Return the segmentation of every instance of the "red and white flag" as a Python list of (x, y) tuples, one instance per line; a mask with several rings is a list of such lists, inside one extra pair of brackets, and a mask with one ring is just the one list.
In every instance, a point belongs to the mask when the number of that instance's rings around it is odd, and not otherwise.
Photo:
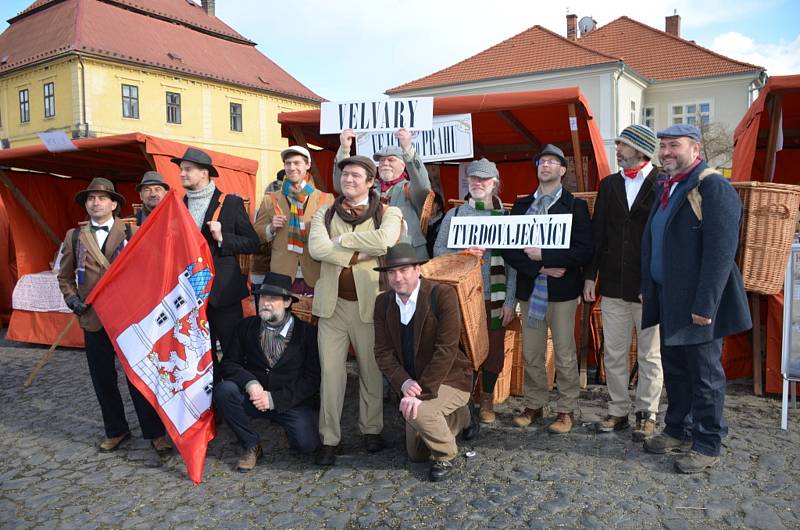
[(197, 485), (201, 481), (208, 442), (216, 436), (212, 404), (213, 374), (210, 334), (206, 311), (213, 278), (213, 263), (208, 245), (185, 206), (173, 190), (167, 194), (92, 291), (87, 301), (94, 308), (114, 346), (127, 377), (155, 408), (186, 464), (189, 478)]

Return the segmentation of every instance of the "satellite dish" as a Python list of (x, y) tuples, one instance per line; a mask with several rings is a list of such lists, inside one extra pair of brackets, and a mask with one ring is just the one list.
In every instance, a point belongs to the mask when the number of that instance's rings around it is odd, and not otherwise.
[(592, 31), (596, 28), (597, 22), (593, 18), (589, 16), (585, 16), (580, 19), (578, 23), (579, 28), (582, 36)]

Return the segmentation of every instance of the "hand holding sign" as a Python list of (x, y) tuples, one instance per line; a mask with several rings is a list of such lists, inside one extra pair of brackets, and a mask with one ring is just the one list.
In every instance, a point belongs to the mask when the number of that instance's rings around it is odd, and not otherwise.
[(540, 269), (540, 273), (550, 277), (559, 278), (563, 277), (566, 271), (566, 268), (544, 268), (544, 267)]
[(464, 253), (468, 253), (480, 258), (483, 258), (483, 256), (485, 252), (485, 248), (477, 246), (467, 248)]
[(412, 142), (412, 133), (403, 127), (395, 132), (395, 137), (397, 138), (399, 145), (404, 153), (410, 149)]
[(343, 151), (350, 153), (352, 144), (355, 137), (355, 131), (351, 128), (345, 128), (340, 134), (340, 146)]

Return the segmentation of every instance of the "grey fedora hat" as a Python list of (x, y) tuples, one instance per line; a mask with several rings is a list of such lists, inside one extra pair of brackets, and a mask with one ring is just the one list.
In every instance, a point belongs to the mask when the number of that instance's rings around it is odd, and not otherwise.
[(148, 171), (144, 173), (144, 174), (140, 183), (136, 187), (135, 189), (138, 193), (144, 187), (150, 185), (159, 185), (163, 187), (166, 191), (170, 191), (170, 186), (165, 182), (162, 176), (158, 172), (154, 171)]

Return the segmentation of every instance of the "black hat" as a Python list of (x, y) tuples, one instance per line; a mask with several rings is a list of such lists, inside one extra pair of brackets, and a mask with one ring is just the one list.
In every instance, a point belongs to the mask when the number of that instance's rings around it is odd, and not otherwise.
[(551, 144), (547, 144), (540, 153), (536, 155), (533, 160), (536, 164), (540, 158), (547, 155), (553, 156), (558, 158), (561, 162), (562, 166), (567, 167), (567, 161), (562, 150), (559, 148)]
[(117, 207), (114, 211), (115, 215), (119, 213), (126, 203), (125, 197), (116, 192), (114, 185), (110, 180), (101, 177), (97, 177), (92, 180), (87, 188), (78, 192), (75, 196), (75, 202), (84, 208), (89, 192), (102, 192), (108, 194), (113, 201), (117, 202)]
[(367, 174), (368, 179), (374, 179), (377, 173), (377, 168), (372, 160), (367, 157), (359, 155), (355, 155), (344, 159), (338, 162), (339, 169), (343, 169), (348, 165), (357, 165), (364, 168)]
[(409, 243), (399, 243), (388, 249), (383, 266), (374, 268), (375, 271), (383, 272), (395, 268), (414, 265), (422, 265), (430, 260), (418, 258), (414, 249)]
[(267, 272), (263, 281), (257, 288), (253, 290), (253, 294), (262, 295), (282, 296), (291, 298), (294, 302), (298, 302), (299, 298), (291, 292), (291, 288), (292, 282), (291, 277), (283, 274), (272, 272)]
[(166, 191), (170, 191), (170, 186), (165, 182), (163, 178), (158, 172), (154, 171), (148, 171), (144, 173), (144, 174), (140, 183), (135, 188), (137, 192), (140, 192), (143, 187), (151, 185), (159, 185), (163, 187)]
[(218, 172), (212, 164), (212, 159), (208, 154), (201, 150), (189, 146), (181, 158), (172, 158), (171, 161), (178, 166), (183, 161), (188, 161), (208, 169), (210, 177), (219, 177)]

